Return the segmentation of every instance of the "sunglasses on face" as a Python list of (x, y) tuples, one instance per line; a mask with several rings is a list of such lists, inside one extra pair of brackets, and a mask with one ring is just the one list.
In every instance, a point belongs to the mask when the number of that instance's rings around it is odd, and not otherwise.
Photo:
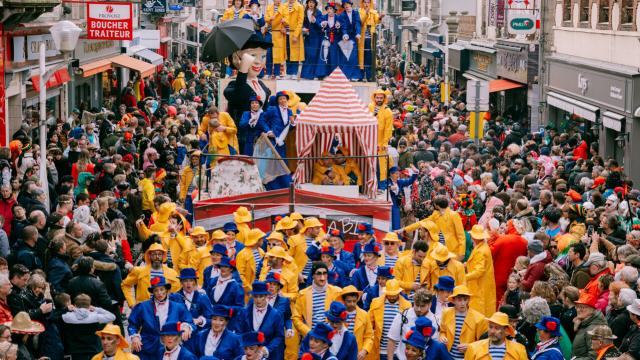
[(395, 242), (384, 242), (384, 245), (388, 245), (387, 246), (391, 245), (395, 245)]

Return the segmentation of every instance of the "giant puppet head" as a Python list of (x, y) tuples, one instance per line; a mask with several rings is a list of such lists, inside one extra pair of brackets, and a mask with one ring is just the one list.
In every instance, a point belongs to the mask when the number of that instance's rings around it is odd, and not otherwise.
[(274, 45), (270, 42), (265, 40), (262, 35), (254, 33), (251, 36), (240, 50), (233, 53), (230, 58), (230, 63), (234, 68), (247, 73), (247, 80), (255, 80), (265, 67), (266, 62), (267, 50)]

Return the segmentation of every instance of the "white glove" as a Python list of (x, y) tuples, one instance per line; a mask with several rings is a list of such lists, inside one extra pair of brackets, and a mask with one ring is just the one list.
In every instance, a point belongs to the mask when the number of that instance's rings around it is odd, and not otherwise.
[(326, 22), (328, 21), (322, 21), (321, 23), (321, 27), (326, 27), (328, 23)]
[(279, 146), (283, 146), (284, 145), (284, 141), (280, 140), (282, 139), (277, 138), (276, 140), (276, 144)]
[(343, 40), (345, 41), (349, 40), (349, 36), (347, 35), (343, 35)]
[(285, 333), (286, 338), (292, 338), (294, 336), (294, 332), (293, 329), (287, 329)]

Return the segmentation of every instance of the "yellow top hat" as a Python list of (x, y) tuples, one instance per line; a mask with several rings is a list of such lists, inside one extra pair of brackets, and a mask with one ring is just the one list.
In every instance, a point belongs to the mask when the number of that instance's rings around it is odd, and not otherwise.
[(343, 297), (348, 294), (357, 294), (358, 298), (357, 301), (359, 301), (363, 293), (363, 292), (358, 290), (355, 286), (351, 285), (349, 285), (342, 289), (338, 298), (340, 301), (344, 302), (344, 301)]
[(439, 243), (431, 254), (434, 260), (441, 262), (444, 262), (452, 258), (456, 257), (456, 255), (450, 252), (447, 247)]
[(288, 254), (287, 253), (283, 247), (277, 246), (272, 248), (267, 252), (266, 256), (269, 257), (281, 258), (288, 262), (293, 262), (293, 258)]
[(384, 291), (385, 295), (395, 296), (400, 294), (402, 292), (402, 288), (400, 287), (400, 283), (395, 279), (390, 279), (392, 280), (387, 280)]
[(393, 232), (387, 232), (383, 239), (383, 243), (384, 241), (397, 242), (401, 242), (401, 240), (399, 239), (397, 234)]
[(289, 216), (292, 220), (296, 220), (296, 221), (300, 220), (300, 221), (304, 220), (303, 216), (299, 213), (298, 212), (294, 212), (289, 215)]
[(497, 325), (507, 327), (507, 335), (514, 336), (515, 336), (515, 332), (513, 328), (510, 324), (508, 315), (505, 313), (500, 312), (496, 312), (490, 317), (485, 319), (488, 321)]
[(448, 302), (452, 302), (454, 297), (459, 296), (467, 296), (471, 297), (472, 295), (470, 291), (466, 285), (459, 285), (454, 288), (454, 289), (453, 293), (448, 297)]
[(485, 230), (483, 226), (481, 225), (474, 225), (469, 233), (471, 238), (477, 240), (488, 239), (490, 236)]
[(247, 247), (253, 246), (257, 244), (259, 240), (265, 236), (266, 234), (261, 230), (257, 228), (255, 228), (250, 230), (245, 241), (244, 245)]
[(277, 231), (293, 229), (297, 226), (297, 222), (286, 215), (285, 217), (280, 220), (276, 224), (275, 230)]
[(96, 335), (100, 337), (104, 335), (110, 335), (118, 337), (120, 339), (118, 344), (118, 348), (124, 349), (129, 347), (129, 344), (121, 333), (120, 328), (119, 326), (111, 324), (107, 324), (103, 329), (95, 332)]
[(248, 209), (243, 206), (241, 206), (237, 208), (237, 210), (233, 213), (234, 217), (234, 221), (238, 224), (241, 223), (247, 223), (252, 221), (252, 216)]
[(176, 204), (172, 202), (167, 202), (160, 205), (158, 210), (158, 214), (157, 218), (158, 222), (162, 223), (166, 223), (170, 217), (176, 209)]
[(211, 240), (225, 240), (227, 239), (227, 235), (221, 230), (215, 230), (211, 235)]
[(438, 240), (439, 236), (438, 235), (439, 231), (438, 227), (436, 223), (430, 220), (422, 220), (421, 222), (420, 220), (420, 225), (427, 230), (432, 240)]

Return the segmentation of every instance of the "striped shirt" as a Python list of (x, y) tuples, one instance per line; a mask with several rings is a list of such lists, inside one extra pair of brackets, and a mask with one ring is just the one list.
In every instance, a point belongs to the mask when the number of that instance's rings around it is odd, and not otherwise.
[(156, 277), (164, 277), (164, 274), (163, 269), (156, 270), (152, 268), (150, 272), (150, 279), (152, 279)]
[(386, 354), (387, 345), (388, 339), (388, 333), (393, 321), (395, 317), (399, 312), (399, 302), (391, 303), (387, 300), (385, 300), (384, 307), (383, 326), (382, 330), (380, 347), (381, 351), (380, 354)]
[(444, 235), (442, 231), (440, 231), (438, 235), (438, 240), (442, 245), (446, 245), (445, 242), (445, 240)]
[[(312, 263), (311, 259), (308, 259), (303, 269), (302, 273), (304, 277), (308, 277), (311, 275)], [(305, 241), (308, 249), (312, 246), (314, 246), (313, 243), (314, 238), (311, 238), (305, 237)]]
[(348, 312), (347, 315), (347, 321), (346, 319), (347, 324), (347, 328), (350, 332), (354, 332), (355, 321), (357, 312), (355, 311), (351, 312)]
[(325, 307), (326, 291), (315, 291), (315, 289), (312, 289), (312, 328), (319, 323), (325, 322)]
[(386, 254), (385, 255), (385, 266), (387, 266), (391, 268), (395, 267), (395, 265), (398, 259), (397, 255), (393, 257)]
[(460, 345), (460, 337), (465, 318), (466, 318), (466, 314), (461, 315), (456, 313), (455, 318), (455, 331), (454, 338), (452, 346), (450, 353), (453, 359), (464, 359), (464, 354), (458, 350), (458, 345)]
[(506, 341), (504, 344), (498, 345), (489, 344), (489, 356), (490, 354), (492, 360), (503, 360), (505, 356), (506, 352)]
[(262, 265), (262, 257), (258, 249), (256, 248), (254, 249), (252, 249), (252, 254), (256, 267), (256, 278), (258, 277), (261, 271)]

